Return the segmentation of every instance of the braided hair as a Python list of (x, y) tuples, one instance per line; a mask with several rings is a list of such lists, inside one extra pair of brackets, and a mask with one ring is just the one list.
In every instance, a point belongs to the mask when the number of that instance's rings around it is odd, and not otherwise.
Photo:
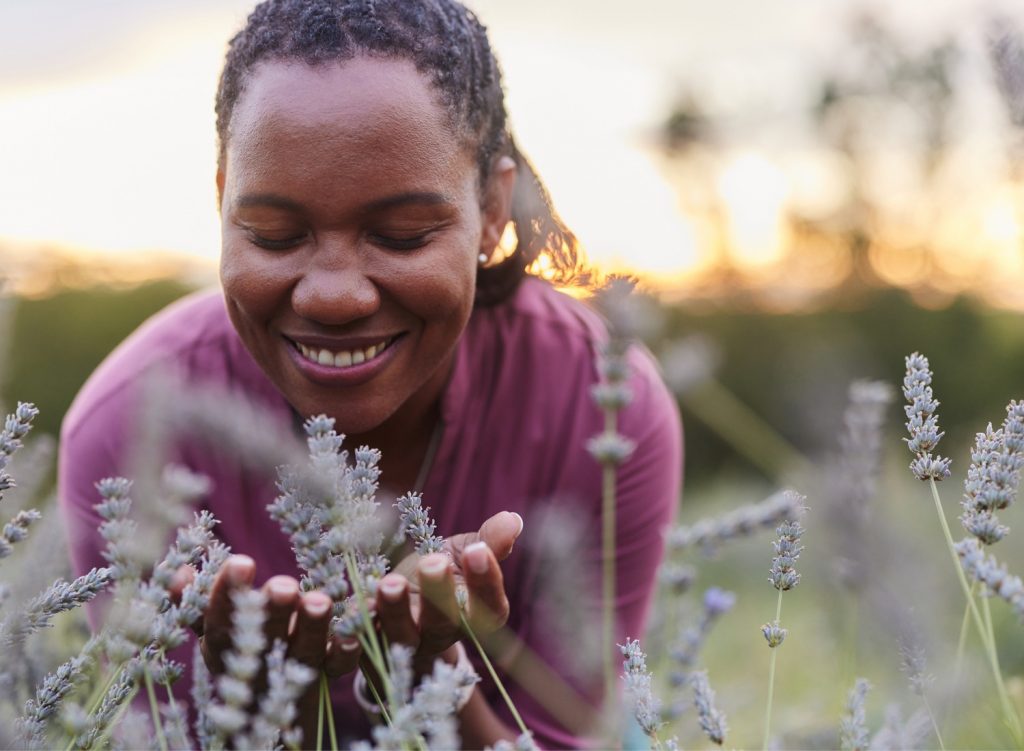
[(476, 154), (481, 186), (485, 185), (497, 157), (508, 155), (517, 163), (517, 180), (510, 213), (516, 236), (516, 246), (501, 260), (478, 270), (476, 304), (491, 305), (508, 298), (529, 269), (542, 255), (547, 256), (545, 275), (558, 283), (582, 278), (577, 239), (556, 214), (545, 188), (527, 159), (519, 152), (508, 128), (500, 70), (490, 46), (485, 28), (472, 12), (455, 0), (264, 0), (252, 11), (244, 28), (231, 40), (218, 87), (215, 106), (220, 159), (223, 164), (233, 110), (256, 66), (263, 62), (300, 60), (311, 66), (348, 60), (362, 54), (410, 60), (432, 83), (445, 107), (450, 127)]

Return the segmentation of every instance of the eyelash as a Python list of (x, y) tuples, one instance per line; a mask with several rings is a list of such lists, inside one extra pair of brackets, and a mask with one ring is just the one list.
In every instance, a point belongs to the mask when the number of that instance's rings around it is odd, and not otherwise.
[(306, 238), (306, 234), (280, 240), (275, 240), (263, 237), (251, 231), (248, 232), (249, 240), (253, 245), (266, 250), (277, 251), (288, 250), (297, 246)]
[[(390, 237), (383, 235), (370, 235), (371, 241), (380, 246), (393, 251), (412, 251), (424, 247), (429, 241), (431, 232), (407, 238)], [(299, 245), (306, 239), (307, 235), (305, 234), (279, 240), (262, 237), (254, 232), (248, 231), (249, 241), (254, 245), (265, 250), (276, 251), (289, 250)]]
[(429, 240), (429, 232), (409, 238), (398, 238), (379, 235), (371, 235), (371, 240), (375, 243), (387, 249), (398, 251), (412, 251), (424, 247)]

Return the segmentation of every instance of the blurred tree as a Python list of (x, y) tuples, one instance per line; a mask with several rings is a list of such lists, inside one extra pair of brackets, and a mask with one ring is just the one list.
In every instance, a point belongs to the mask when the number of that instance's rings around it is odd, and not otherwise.
[(34, 402), (41, 411), (35, 425), (38, 431), (57, 435), (64, 414), (80, 387), (103, 358), (145, 319), (191, 289), (186, 283), (170, 278), (128, 288), (95, 287), (59, 290), (45, 297), (19, 300), (15, 308), (3, 384), (4, 403), (11, 405), (18, 400)]

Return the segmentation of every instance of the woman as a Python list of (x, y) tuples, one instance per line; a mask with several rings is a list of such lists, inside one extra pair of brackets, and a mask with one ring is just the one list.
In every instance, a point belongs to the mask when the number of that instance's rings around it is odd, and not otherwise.
[[(575, 269), (575, 239), (556, 216), (536, 175), (517, 149), (508, 130), (499, 71), (482, 25), (454, 0), (268, 0), (257, 7), (231, 43), (217, 96), (218, 188), (222, 221), (221, 294), (194, 296), (157, 315), (110, 356), (83, 389), (63, 424), (60, 491), (77, 569), (101, 564), (93, 482), (124, 471), (141, 405), (136, 386), (143, 372), (174, 366), (190, 384), (219, 386), (245, 396), (292, 429), (306, 417), (325, 412), (352, 446), (366, 444), (382, 450), (382, 489), (397, 494), (420, 487), (443, 535), (454, 539), (454, 556), (428, 555), (414, 563), (419, 585), (438, 606), (410, 607), (412, 584), (397, 572), (383, 579), (378, 592), (377, 617), (388, 638), (415, 646), (418, 667), (460, 659), (459, 632), (450, 619), (454, 573), (465, 578), (472, 607), (477, 602), (517, 634), (527, 654), (538, 655), (593, 704), (600, 702), (600, 682), (573, 674), (568, 644), (552, 643), (536, 592), (546, 573), (514, 543), (539, 505), (554, 502), (594, 525), (600, 518), (600, 471), (583, 446), (603, 425), (588, 388), (598, 380), (594, 352), (607, 335), (596, 315), (525, 271), (543, 252), (564, 278)], [(228, 636), (231, 588), (261, 585), (270, 597), (268, 632), (288, 639), (291, 653), (337, 678), (331, 692), (342, 735), (365, 736), (367, 719), (352, 694), (359, 645), (327, 639), (330, 599), (320, 591), (300, 594), (289, 542), (263, 512), (275, 489), (236, 462), (182, 439), (176, 458), (214, 481), (207, 507), (223, 521), (217, 531), (236, 553), (219, 577), (204, 625), (204, 657), (216, 672)], [(617, 616), (620, 639), (642, 633), (665, 528), (676, 507), (681, 473), (681, 434), (675, 406), (643, 351), (631, 351), (633, 401), (620, 416), (620, 428), (638, 447), (619, 475)], [(474, 748), (517, 736), (493, 685), (483, 680), (458, 714), (463, 744)], [(542, 697), (511, 683), (513, 698), (540, 746), (569, 747), (582, 742)], [(592, 544), (574, 554), (582, 566), (599, 572), (600, 550)], [(502, 251), (502, 237), (511, 220), (518, 241), (510, 254)]]

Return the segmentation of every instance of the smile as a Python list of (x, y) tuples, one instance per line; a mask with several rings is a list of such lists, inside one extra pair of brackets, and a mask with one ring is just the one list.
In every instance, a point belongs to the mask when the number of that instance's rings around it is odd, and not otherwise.
[(338, 351), (309, 347), (298, 342), (292, 342), (304, 359), (315, 364), (340, 368), (345, 368), (371, 361), (379, 357), (394, 342), (395, 336), (365, 348)]

